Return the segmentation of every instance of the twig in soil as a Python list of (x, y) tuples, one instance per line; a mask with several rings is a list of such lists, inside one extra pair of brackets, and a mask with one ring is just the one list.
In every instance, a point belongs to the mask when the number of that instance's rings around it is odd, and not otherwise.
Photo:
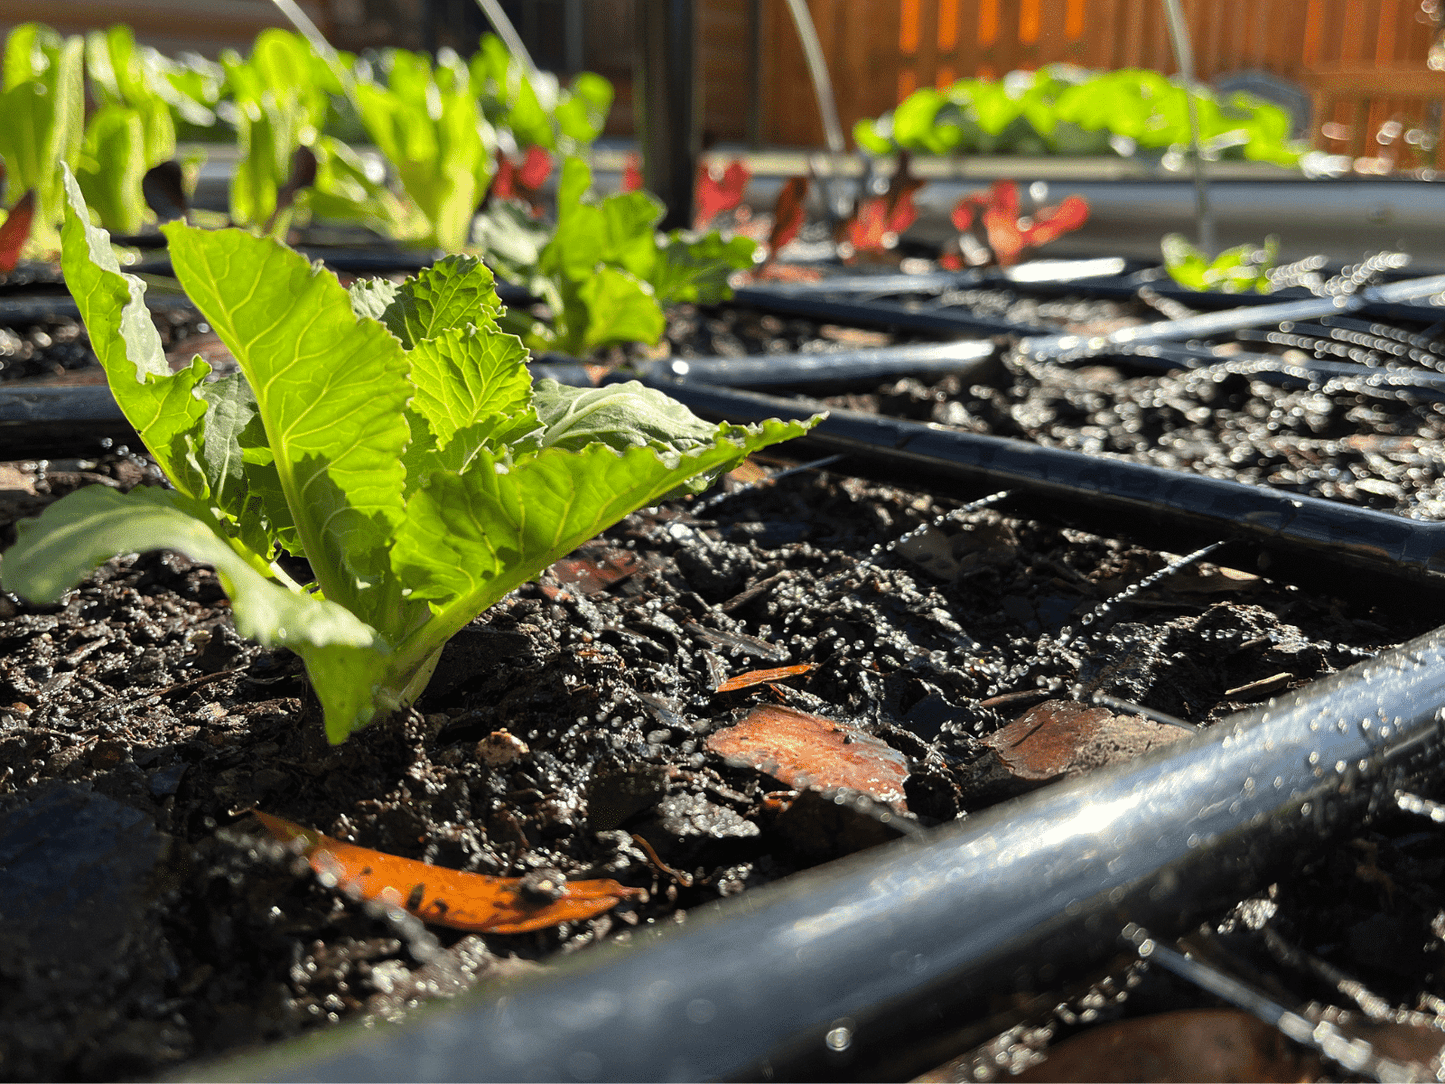
[(1402, 790), (1395, 790), (1394, 797), (1396, 804), (1404, 811), (1421, 815), (1428, 817), (1434, 824), (1445, 824), (1445, 805), (1413, 794)]
[[(1081, 617), (1077, 626), (1066, 628), (1059, 634), (1058, 643), (1060, 647), (1067, 646), (1098, 621), (1112, 612), (1115, 607), (1156, 584), (1168, 576), (1200, 560), (1221, 546), (1223, 542), (1215, 542), (1174, 560), (1165, 566), (1121, 590), (1111, 598), (1103, 602)], [(1090, 631), (1095, 634), (1103, 629), (1103, 625)]]
[(1277, 1029), (1288, 1038), (1318, 1052), (1351, 1072), (1376, 1081), (1416, 1080), (1409, 1066), (1376, 1055), (1372, 1046), (1362, 1039), (1348, 1037), (1329, 1021), (1314, 1022), (1286, 1008), (1256, 989), (1206, 963), (1158, 943), (1140, 926), (1130, 922), (1120, 936), (1144, 959), (1227, 1001)]
[(630, 836), (644, 851), (655, 868), (674, 879), (678, 884), (685, 888), (692, 887), (694, 881), (692, 875), (674, 868), (670, 866), (661, 859), (650, 843), (642, 836), (634, 833)]
[(1197, 725), (1165, 712), (1096, 691), (1091, 697), (1091, 701), (1116, 711), (1121, 711), (1139, 714), (1162, 724), (1173, 726), (1192, 732), (1198, 732), (1201, 728)]
[(1280, 963), (1320, 979), (1334, 987), (1337, 992), (1353, 1001), (1371, 1020), (1391, 1020), (1395, 1015), (1387, 1001), (1369, 990), (1365, 985), (1327, 962), (1289, 943), (1268, 924), (1260, 928), (1265, 945), (1271, 956)]
[[(159, 689), (145, 690), (142, 696), (131, 698), (125, 701), (123, 707), (127, 710), (144, 705), (153, 699), (158, 702), (161, 697), (167, 696), (175, 692), (199, 687), (216, 680), (244, 672), (244, 668), (236, 668), (206, 674)], [(75, 721), (87, 720), (103, 709), (117, 707), (114, 691), (107, 688), (104, 698), (72, 716)]]
[(1013, 490), (1002, 490), (968, 503), (944, 513), (906, 532), (888, 543), (881, 543), (873, 546), (864, 560), (860, 562), (860, 566), (871, 564), (876, 568), (878, 558), (885, 553), (892, 553), (919, 535), (963, 516), (999, 503), (1012, 495)]
[(690, 510), (694, 516), (711, 509), (725, 500), (751, 492), (763, 486), (773, 484), (779, 480), (793, 474), (814, 470), (818, 470), (836, 463), (846, 457), (836, 454), (773, 472), (756, 481), (744, 485), (736, 489), (716, 494), (701, 501)]

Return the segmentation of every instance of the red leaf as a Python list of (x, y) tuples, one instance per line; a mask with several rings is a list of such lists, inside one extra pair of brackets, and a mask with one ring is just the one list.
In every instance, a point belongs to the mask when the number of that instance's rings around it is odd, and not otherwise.
[(961, 198), (954, 208), (951, 217), (952, 224), (961, 232), (966, 231), (973, 223), (975, 216), (975, 209), (986, 209), (988, 202), (983, 193), (972, 193)]
[(1080, 196), (1069, 196), (1056, 206), (1043, 209), (1033, 215), (1033, 224), (1024, 232), (1024, 243), (1030, 247), (1037, 247), (1055, 240), (1064, 234), (1080, 228), (1088, 220), (1090, 209), (1088, 202)]
[(1017, 217), (998, 210), (991, 206), (984, 212), (983, 221), (989, 243), (998, 264), (1004, 268), (1017, 263), (1024, 248), (1024, 239), (1017, 222)]
[(696, 229), (701, 229), (717, 215), (733, 209), (740, 204), (751, 174), (742, 161), (736, 161), (721, 169), (716, 163), (711, 164), (699, 162), (694, 199), (696, 210), (694, 225)]
[(917, 213), (913, 199), (914, 193), (926, 183), (911, 173), (911, 155), (906, 151), (901, 151), (896, 171), (890, 181), (885, 197), (887, 207), (886, 230), (900, 235), (917, 219)]
[(885, 226), (887, 231), (899, 236), (910, 227), (917, 218), (918, 214), (913, 197), (913, 192), (917, 187), (921, 187), (921, 183), (913, 188), (902, 193), (892, 203), (888, 210)]
[(10, 211), (4, 223), (0, 225), (0, 271), (7, 274), (13, 271), (17, 265), (22, 247), (29, 237), (34, 213), (34, 190), (27, 190)]
[(1019, 216), (1020, 210), (1020, 201), (1016, 181), (1002, 179), (994, 182), (989, 191), (988, 198), (988, 205), (990, 209), (995, 209), (1001, 214), (1012, 216), (1016, 221)]
[(644, 179), (641, 170), (641, 158), (637, 153), (632, 153), (627, 156), (626, 163), (620, 187), (621, 192), (629, 192), (643, 189)]
[[(861, 200), (853, 217), (843, 225), (843, 240), (852, 246), (855, 253), (881, 253), (891, 247), (888, 243), (888, 214), (886, 202), (882, 196)], [(896, 235), (892, 239), (896, 245)]]
[(938, 262), (940, 266), (947, 270), (954, 271), (962, 270), (964, 265), (961, 255), (955, 252), (947, 252), (940, 256)]
[(552, 157), (544, 150), (536, 145), (529, 147), (523, 164), (517, 174), (517, 178), (523, 188), (535, 193), (545, 182), (553, 169)]
[(400, 906), (425, 922), (462, 930), (497, 933), (524, 933), (599, 915), (626, 899), (646, 899), (646, 891), (606, 879), (566, 882), (561, 879), (503, 878), (452, 870), (344, 843), (278, 817), (255, 810), (250, 811), (282, 842), (299, 842), (312, 869), (365, 899)]
[(805, 222), (805, 203), (811, 182), (807, 176), (796, 176), (789, 179), (780, 190), (774, 213), (774, 223), (767, 242), (770, 261), (788, 243), (796, 237)]
[(707, 747), (716, 754), (751, 765), (796, 789), (807, 786), (844, 787), (864, 792), (903, 811), (906, 807), (903, 785), (909, 773), (905, 756), (874, 737), (845, 724), (786, 707), (768, 706), (755, 710), (739, 723), (715, 732), (707, 740)]
[(814, 667), (810, 662), (784, 667), (749, 671), (725, 680), (714, 689), (716, 693), (730, 692), (783, 679), (788, 677), (806, 673)]
[(497, 171), (493, 179), (489, 192), (490, 198), (501, 199), (511, 199), (516, 197), (516, 171), (511, 161), (499, 150), (497, 154)]

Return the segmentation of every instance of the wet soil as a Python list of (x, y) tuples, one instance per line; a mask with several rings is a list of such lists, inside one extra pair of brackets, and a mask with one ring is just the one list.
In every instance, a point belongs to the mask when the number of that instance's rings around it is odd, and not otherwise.
[[(1202, 724), (1332, 672), (1439, 624), (1420, 608), (1317, 595), (1197, 561), (1119, 602), (1119, 593), (1171, 565), (1170, 555), (1063, 527), (1042, 506), (1011, 514), (965, 504), (961, 494), (900, 490), (813, 468), (758, 483), (744, 470), (707, 496), (640, 512), (483, 615), (455, 639), (418, 707), (329, 747), (297, 658), (238, 639), (214, 574), (171, 553), (115, 560), (52, 608), (0, 595), (0, 1005), (0, 1078), (145, 1078), (349, 1019), (402, 1017), (419, 1003), (506, 978), (593, 945), (898, 835), (898, 820), (926, 828), (1038, 784), (1000, 766), (988, 738), (1045, 701), (1107, 696)], [(1186, 379), (1042, 368), (1009, 360), (1010, 380), (982, 389), (902, 381), (839, 402), (1218, 472), (1433, 517), (1438, 409), (1345, 397), (1326, 408), (1244, 380), (1194, 387)], [(1336, 967), (1395, 1010), (1445, 1014), (1445, 909), (1440, 886), (1445, 837), (1402, 813), (1219, 918), (1210, 943), (1291, 1003), (1351, 1004), (1310, 960)], [(527, 935), (460, 934), (370, 907), (322, 885), (296, 857), (265, 841), (248, 808), (259, 808), (355, 843), (457, 869), (511, 876), (611, 877), (650, 893), (597, 918)], [(869, 736), (906, 765), (902, 802), (820, 804), (768, 770), (724, 759), (707, 740), (764, 705), (817, 714)], [(1090, 1022), (1217, 1001), (1138, 967), (1007, 1037), (963, 1070), (980, 1080)], [(117, 450), (65, 462), (0, 464), (0, 532), (76, 485), (155, 483), (146, 459)], [(726, 353), (730, 335), (749, 353), (847, 341), (848, 334), (752, 314), (681, 312), (668, 348)], [(718, 685), (750, 671), (807, 664), (809, 670), (726, 693)], [(1087, 320), (1147, 318), (1142, 312), (1091, 301)], [(1126, 744), (1082, 759), (1076, 770), (1134, 751)], [(1300, 475), (1287, 437), (1310, 442)], [(1076, 323), (1078, 309), (1033, 316)]]

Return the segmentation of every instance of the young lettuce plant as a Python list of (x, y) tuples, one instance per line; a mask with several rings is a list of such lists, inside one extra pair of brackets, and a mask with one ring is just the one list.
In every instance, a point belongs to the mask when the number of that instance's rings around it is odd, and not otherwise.
[(1166, 270), (1175, 283), (1189, 290), (1231, 293), (1269, 293), (1274, 289), (1269, 275), (1278, 263), (1279, 237), (1270, 234), (1261, 245), (1247, 243), (1224, 250), (1214, 257), (1194, 246), (1182, 234), (1172, 233), (1161, 238), (1161, 249)]
[[(120, 271), (105, 231), (92, 227), (74, 178), (65, 174), (69, 208), (62, 232), (64, 271), (118, 403), (174, 484), (174, 489), (81, 488), (17, 527), (18, 542), (3, 558), (4, 586), (38, 602), (51, 602), (116, 553), (170, 548), (215, 566), (242, 634), (299, 653), (323, 708), (327, 736), (334, 741), (420, 696), (446, 642), (476, 615), (603, 528), (679, 489), (696, 489), (755, 449), (801, 434), (809, 426), (772, 420), (755, 427), (708, 425), (665, 396), (635, 384), (578, 390), (543, 381), (533, 390), (521, 342), (497, 330), (498, 305), (490, 272), (475, 259), (452, 256), (400, 286), (382, 281), (360, 281), (348, 293), (331, 274), (278, 243), (237, 230), (208, 232), (173, 222), (164, 227), (177, 278), (238, 361), (241, 372), (212, 383), (202, 358), (172, 374), (146, 309), (141, 281)], [(315, 582), (298, 585), (282, 568), (282, 555), (305, 556)]]
[(75, 167), (81, 154), (84, 129), (84, 39), (78, 36), (63, 38), (49, 27), (28, 22), (12, 29), (6, 38), (3, 59), (3, 85), (0, 89), (0, 156), (3, 160), (5, 181), (12, 200), (27, 190), (35, 193), (35, 218), (32, 236), (40, 250), (51, 251), (56, 247), (55, 224), (61, 220), (63, 198), (57, 168), (60, 163)]
[(642, 190), (617, 193), (599, 200), (590, 196), (591, 167), (575, 156), (564, 161), (558, 188), (556, 227), (549, 240), (514, 203), (500, 202), (478, 218), (477, 237), (488, 259), (502, 274), (545, 300), (552, 314), (551, 327), (518, 320), (515, 313), (508, 326), (524, 335), (529, 346), (585, 357), (602, 347), (623, 342), (657, 343), (665, 327), (663, 306), (683, 302), (714, 304), (732, 296), (727, 280), (731, 271), (753, 267), (757, 245), (745, 236), (725, 240), (716, 232), (691, 237), (678, 230), (661, 237), (656, 230), (665, 210), (659, 200)]

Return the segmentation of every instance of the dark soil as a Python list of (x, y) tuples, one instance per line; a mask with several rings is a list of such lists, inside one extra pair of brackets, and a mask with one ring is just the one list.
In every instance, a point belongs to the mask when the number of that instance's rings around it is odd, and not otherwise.
[[(482, 616), (454, 640), (418, 708), (328, 747), (298, 659), (238, 639), (214, 574), (172, 554), (113, 561), (54, 608), (0, 596), (0, 982), (0, 1078), (142, 1078), (363, 1015), (395, 1019), (420, 1002), (496, 981), (715, 898), (730, 896), (898, 834), (864, 802), (825, 824), (777, 778), (711, 753), (705, 739), (760, 705), (787, 705), (861, 728), (907, 758), (907, 820), (928, 827), (1034, 785), (999, 773), (983, 740), (1046, 699), (1106, 695), (1205, 725), (1284, 688), (1298, 687), (1437, 625), (1431, 612), (1322, 596), (1196, 562), (1107, 607), (1122, 591), (1170, 565), (1171, 557), (1135, 545), (1058, 526), (1042, 506), (1017, 515), (963, 505), (968, 494), (906, 492), (812, 469), (639, 513)], [(1010, 383), (979, 389), (906, 381), (839, 401), (1033, 440), (1146, 458), (1435, 518), (1440, 413), (1434, 406), (1288, 392), (1228, 375), (1214, 382), (1010, 363)], [(1292, 1001), (1348, 1004), (1342, 991), (1298, 961), (1327, 961), (1399, 1011), (1445, 1012), (1444, 838), (1400, 814), (1217, 920), (1215, 950)], [(252, 806), (377, 850), (480, 873), (611, 877), (650, 894), (598, 918), (524, 936), (460, 934), (360, 904), (325, 886), (245, 814)], [(1138, 973), (1056, 1013), (1000, 1040), (975, 1077), (1090, 1021), (1218, 1002), (1159, 975)], [(0, 465), (2, 529), (75, 485), (155, 482), (147, 461), (118, 451), (63, 463)], [(670, 350), (757, 353), (861, 334), (754, 314), (687, 313), (675, 321)], [(1030, 314), (1062, 324), (1148, 317), (1141, 307), (1092, 302)], [(743, 671), (808, 663), (809, 672), (729, 694), (712, 690)], [(1296, 955), (1283, 964), (1272, 935)]]

